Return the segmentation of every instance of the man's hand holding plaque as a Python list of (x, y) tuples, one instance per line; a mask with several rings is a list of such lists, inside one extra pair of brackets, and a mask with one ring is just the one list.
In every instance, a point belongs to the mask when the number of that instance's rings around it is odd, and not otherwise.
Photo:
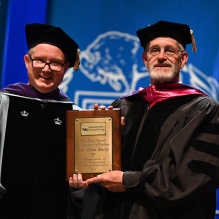
[(111, 171), (97, 175), (98, 176), (85, 180), (87, 181), (83, 181), (82, 174), (73, 174), (73, 175), (69, 180), (69, 186), (76, 189), (83, 188), (87, 188), (89, 184), (97, 183), (109, 190), (113, 192), (124, 192), (125, 190), (122, 183), (123, 172), (118, 170), (114, 170), (116, 171)]

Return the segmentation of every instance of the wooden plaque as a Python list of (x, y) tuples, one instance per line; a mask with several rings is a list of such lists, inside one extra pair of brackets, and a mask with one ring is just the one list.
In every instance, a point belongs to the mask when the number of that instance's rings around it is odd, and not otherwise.
[(121, 170), (121, 116), (120, 109), (115, 108), (112, 110), (73, 110), (67, 111), (66, 123), (67, 125), (67, 135), (66, 164), (66, 177), (68, 182), (70, 176), (74, 173), (81, 173), (84, 180), (95, 176), (99, 174), (113, 170)]

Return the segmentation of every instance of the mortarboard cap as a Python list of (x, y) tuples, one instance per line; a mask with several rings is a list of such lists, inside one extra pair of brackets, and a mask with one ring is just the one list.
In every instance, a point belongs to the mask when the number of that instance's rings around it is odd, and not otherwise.
[(35, 46), (42, 43), (45, 43), (53, 45), (59, 48), (67, 57), (69, 62), (70, 62), (70, 66), (68, 67), (75, 67), (75, 65), (79, 65), (75, 69), (76, 71), (79, 66), (80, 65), (76, 62), (79, 62), (79, 57), (78, 52), (79, 54), (78, 44), (69, 36), (59, 27), (55, 27), (51, 25), (34, 23), (32, 24), (27, 24), (25, 28), (26, 38), (28, 49), (30, 49)]
[(184, 48), (186, 48), (186, 45), (192, 43), (194, 53), (195, 52), (197, 51), (193, 34), (193, 33), (192, 29), (191, 31), (188, 25), (184, 24), (177, 23), (164, 21), (160, 21), (152, 25), (140, 29), (136, 32), (139, 39), (142, 47), (145, 49), (146, 46), (148, 42), (158, 37), (169, 37), (174, 39), (181, 43)]

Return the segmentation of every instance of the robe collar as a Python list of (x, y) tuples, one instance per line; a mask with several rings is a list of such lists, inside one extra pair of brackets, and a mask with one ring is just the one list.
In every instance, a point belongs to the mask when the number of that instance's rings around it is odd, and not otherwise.
[(140, 98), (148, 102), (149, 102), (151, 108), (152, 107), (157, 103), (182, 96), (193, 95), (201, 95), (208, 96), (204, 92), (198, 89), (191, 86), (179, 83), (175, 83), (177, 84), (163, 84), (151, 85), (143, 89), (143, 88), (133, 92), (132, 94), (124, 96), (123, 98), (127, 99), (136, 100)]
[(3, 91), (6, 91), (10, 93), (27, 97), (43, 99), (47, 99), (60, 100), (66, 99), (68, 98), (67, 95), (58, 88), (55, 90), (49, 93), (42, 93), (37, 90), (32, 86), (28, 84), (20, 83), (21, 82), (13, 84), (6, 86), (8, 87), (3, 88)]

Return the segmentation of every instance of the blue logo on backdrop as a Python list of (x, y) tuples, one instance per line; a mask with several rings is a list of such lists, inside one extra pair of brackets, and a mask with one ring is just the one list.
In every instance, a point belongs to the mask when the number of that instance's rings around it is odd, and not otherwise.
[[(74, 74), (79, 74), (73, 71), (73, 69), (69, 69), (66, 73), (64, 80), (60, 87), (65, 92), (82, 108), (93, 108), (94, 103), (102, 104), (107, 106), (114, 100), (141, 87), (145, 87), (150, 84), (148, 72), (141, 59), (142, 51), (137, 37), (129, 34), (116, 31), (110, 31), (103, 34), (98, 35), (96, 39), (87, 46), (87, 48), (80, 53), (81, 64), (79, 70), (88, 82), (95, 84), (91, 89), (87, 90), (86, 82), (84, 80), (81, 82), (79, 90), (77, 90), (77, 86), (74, 82)], [(190, 84), (202, 90), (214, 99), (218, 101), (219, 99), (218, 87), (219, 85), (215, 78), (207, 75), (191, 63), (188, 63), (181, 71), (181, 80), (183, 83)], [(74, 87), (75, 89), (73, 97), (72, 96), (70, 87)], [(83, 86), (85, 90), (80, 90)]]

